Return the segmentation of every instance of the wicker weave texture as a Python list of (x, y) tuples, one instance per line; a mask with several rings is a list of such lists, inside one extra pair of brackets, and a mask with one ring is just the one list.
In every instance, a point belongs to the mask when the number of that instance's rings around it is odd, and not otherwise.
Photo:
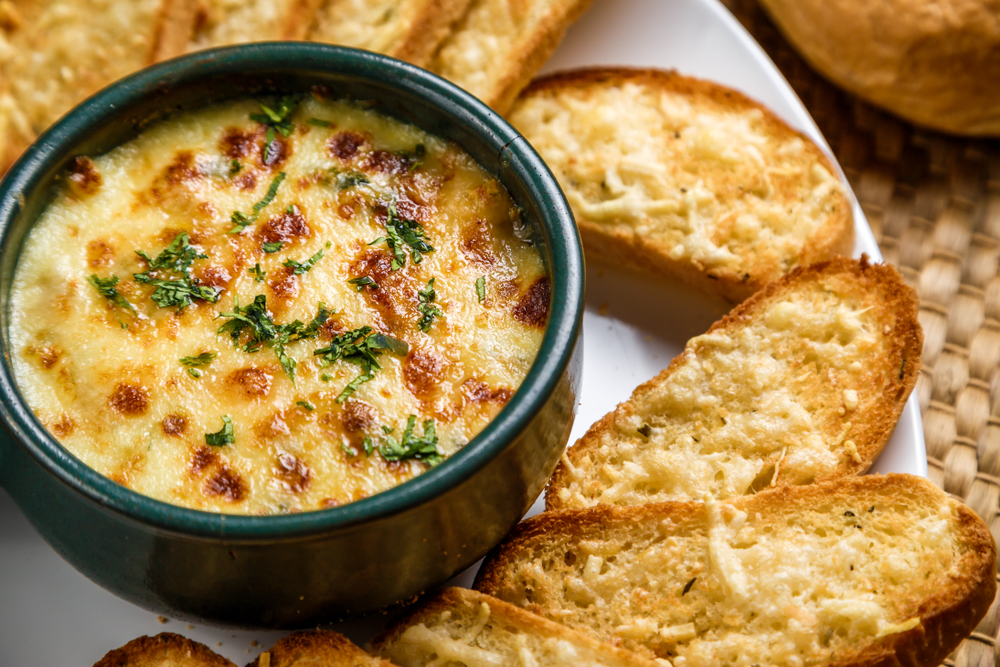
[[(754, 0), (722, 0), (767, 52), (812, 114), (845, 172), (872, 227), (886, 261), (895, 264), (920, 296), (920, 319), (925, 335), (922, 372), (916, 388), (922, 413), (930, 477), (938, 485), (973, 508), (988, 523), (996, 540), (1000, 533), (1000, 274), (1000, 142), (950, 137), (913, 126), (833, 86), (806, 65)], [(1000, 667), (997, 636), (1000, 629), (1000, 606), (996, 600), (974, 633), (945, 661), (958, 667)]]

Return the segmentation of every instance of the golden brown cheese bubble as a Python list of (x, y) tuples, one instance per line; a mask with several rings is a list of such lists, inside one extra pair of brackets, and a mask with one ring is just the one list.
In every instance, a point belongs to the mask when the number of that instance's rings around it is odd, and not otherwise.
[(142, 494), (190, 508), (227, 513), (272, 514), (334, 507), (379, 493), (419, 474), (467, 444), (508, 402), (535, 359), (547, 321), (551, 288), (538, 251), (519, 237), (520, 216), (505, 190), (459, 147), (360, 106), (307, 97), (294, 99), (234, 102), (172, 117), (104, 156), (81, 156), (72, 163), (62, 191), (33, 228), (20, 259), (12, 293), (11, 335), (17, 381), (35, 415), (66, 448), (98, 472)]

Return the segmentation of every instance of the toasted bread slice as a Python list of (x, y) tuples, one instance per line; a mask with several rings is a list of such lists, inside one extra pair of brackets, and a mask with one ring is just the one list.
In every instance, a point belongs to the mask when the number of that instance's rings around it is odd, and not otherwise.
[(793, 271), (740, 305), (701, 336), (692, 339), (666, 370), (636, 389), (629, 399), (599, 421), (565, 454), (550, 481), (546, 496), (547, 509), (613, 504), (630, 505), (671, 500), (701, 500), (707, 496), (723, 499), (750, 493), (774, 485), (796, 485), (860, 474), (868, 469), (890, 437), (919, 373), (923, 336), (917, 317), (917, 296), (892, 266), (868, 263), (864, 256), (860, 261), (840, 258)]
[(631, 507), (600, 507), (544, 513), (524, 522), (487, 558), (477, 577), (476, 588), (568, 626), (635, 651), (670, 660), (674, 666), (721, 665), (937, 666), (976, 626), (994, 600), (996, 553), (993, 539), (982, 519), (923, 478), (895, 474), (867, 476), (801, 487), (785, 487), (721, 503), (668, 503)]
[(121, 647), (110, 652), (97, 662), (93, 667), (236, 667), (232, 662), (220, 656), (204, 645), (173, 633), (162, 633), (152, 637), (144, 636), (133, 640)]
[(492, 666), (579, 667), (660, 667), (657, 663), (629, 651), (618, 648), (489, 596), (466, 589), (450, 588), (438, 592), (404, 617), (396, 621), (372, 642), (372, 649), (401, 667), (424, 667), (428, 664), (471, 667)]
[(163, 42), (166, 18), (174, 12), (172, 4), (187, 0), (134, 0), (126, 3), (109, 0), (55, 0), (45, 3), (36, 1), (19, 3), (23, 10), (19, 26), (8, 35), (10, 52), (0, 67), (0, 78), (9, 83), (11, 96), (33, 132), (40, 133), (73, 106), (106, 85), (151, 63), (157, 57), (173, 55)]
[(562, 40), (568, 27), (588, 8), (593, 0), (474, 0), (468, 11), (441, 46), (428, 67), (432, 71), (466, 89), (502, 114), (506, 113), (518, 95)]
[(439, 45), (469, 5), (469, 0), (326, 0), (317, 15), (309, 35), (310, 41), (318, 41), (365, 49), (398, 58), (420, 66), (425, 66)]
[[(306, 38), (310, 24), (322, 0), (250, 0), (239, 2), (228, 0), (182, 0), (189, 6), (193, 6), (194, 13), (184, 50), (190, 52), (206, 48), (258, 41), (283, 40), (302, 40)], [(187, 8), (181, 7), (182, 16)]]
[(316, 630), (317, 631), (297, 632), (283, 638), (266, 652), (260, 654), (248, 667), (394, 667), (391, 663), (369, 654), (338, 633), (332, 631)]
[(583, 69), (540, 78), (522, 93), (508, 119), (541, 154), (560, 182), (573, 209), (587, 255), (676, 278), (704, 291), (738, 302), (795, 267), (849, 253), (853, 246), (853, 217), (845, 189), (835, 175), (831, 162), (816, 145), (754, 100), (718, 84), (657, 70)]

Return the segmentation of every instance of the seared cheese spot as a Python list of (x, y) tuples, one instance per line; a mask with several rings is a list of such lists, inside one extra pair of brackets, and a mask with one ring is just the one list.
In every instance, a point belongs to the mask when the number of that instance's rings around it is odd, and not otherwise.
[[(533, 363), (547, 321), (551, 289), (538, 251), (519, 237), (522, 223), (507, 193), (458, 147), (368, 110), (346, 103), (304, 99), (290, 117), (292, 131), (267, 144), (267, 127), (249, 117), (261, 108), (250, 100), (175, 116), (108, 154), (75, 161), (63, 192), (46, 211), (26, 242), (13, 287), (11, 332), (18, 382), (36, 416), (71, 452), (96, 470), (139, 492), (172, 503), (209, 511), (262, 514), (322, 509), (378, 493), (420, 474), (432, 463), (408, 456), (383, 458), (380, 450), (403, 442), (409, 418), (414, 416), (413, 440), (422, 437), (425, 422), (433, 422), (437, 456), (446, 457), (467, 444), (507, 403)], [(403, 350), (377, 349), (377, 369), (358, 356), (313, 354), (363, 327), (398, 341)], [(423, 332), (420, 296), (432, 277), (438, 315)], [(253, 325), (229, 335), (242, 319), (273, 324), (276, 333), (255, 343)], [(214, 351), (216, 357), (200, 366), (184, 366), (179, 359)], [(480, 304), (474, 284), (484, 275), (490, 297)], [(416, 228), (432, 250), (414, 251)], [(232, 442), (226, 442), (223, 416), (232, 420)], [(308, 124), (310, 117), (332, 121), (330, 128)], [(288, 334), (297, 320), (308, 335)], [(349, 282), (358, 277), (371, 278), (366, 286)]]

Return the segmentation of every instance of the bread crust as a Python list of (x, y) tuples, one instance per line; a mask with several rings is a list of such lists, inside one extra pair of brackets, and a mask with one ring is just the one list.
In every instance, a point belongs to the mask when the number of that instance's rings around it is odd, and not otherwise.
[[(730, 331), (743, 327), (760, 317), (764, 307), (802, 286), (839, 275), (855, 283), (858, 290), (877, 295), (891, 342), (887, 358), (870, 360), (885, 369), (882, 393), (884, 400), (878, 401), (851, 422), (852, 426), (845, 436), (855, 442), (858, 460), (846, 456), (835, 471), (816, 480), (822, 481), (862, 474), (868, 470), (888, 441), (915, 385), (921, 365), (923, 334), (918, 318), (918, 297), (892, 265), (870, 263), (865, 255), (859, 261), (840, 257), (806, 267), (797, 268), (783, 278), (770, 284), (711, 326), (707, 333)], [(689, 345), (663, 372), (636, 389), (628, 400), (594, 424), (576, 444), (569, 448), (550, 479), (546, 491), (546, 510), (554, 510), (568, 507), (559, 494), (573, 479), (570, 467), (597, 450), (604, 435), (612, 432), (614, 424), (634, 413), (634, 403), (644, 395), (658, 390), (667, 383), (693, 353)]]
[[(647, 89), (666, 91), (683, 98), (700, 108), (718, 107), (744, 114), (760, 112), (761, 131), (786, 143), (797, 139), (803, 142), (811, 159), (832, 174), (837, 174), (833, 163), (806, 135), (793, 129), (762, 104), (736, 91), (712, 82), (681, 75), (674, 71), (622, 68), (587, 68), (551, 74), (535, 80), (519, 95), (518, 106), (536, 97), (556, 98), (565, 92), (576, 95), (634, 84)], [(702, 291), (738, 302), (746, 298), (783, 273), (782, 264), (787, 258), (746, 257), (739, 267), (707, 267), (696, 261), (672, 258), (669, 250), (655, 240), (629, 229), (616, 228), (587, 219), (580, 211), (574, 211), (585, 249), (589, 256), (677, 279)], [(853, 216), (849, 199), (840, 191), (827, 219), (803, 241), (791, 266), (804, 266), (839, 255), (850, 254), (854, 241)]]
[(599, 654), (608, 661), (605, 665), (618, 665), (634, 667), (658, 667), (657, 663), (633, 652), (599, 641), (584, 633), (574, 630), (491, 596), (476, 591), (454, 587), (440, 590), (424, 600), (417, 606), (394, 620), (371, 643), (372, 650), (381, 653), (394, 644), (408, 627), (421, 623), (441, 613), (462, 608), (474, 616), (481, 604), (485, 603), (489, 606), (491, 618), (502, 625), (533, 636), (565, 640), (588, 651)]
[(521, 92), (563, 39), (567, 30), (589, 7), (594, 0), (522, 0), (511, 5), (520, 5), (519, 10), (527, 13), (540, 11), (540, 7), (546, 5), (540, 16), (516, 36), (514, 40), (503, 49), (503, 67), (489, 78), (484, 86), (474, 85), (454, 70), (451, 61), (455, 58), (445, 50), (462, 39), (471, 36), (478, 39), (483, 31), (493, 27), (475, 25), (476, 10), (481, 6), (500, 3), (506, 0), (474, 0), (449, 36), (443, 41), (427, 68), (467, 89), (502, 115), (506, 115)]
[(941, 131), (972, 136), (1000, 136), (1000, 96), (996, 87), (985, 82), (1000, 80), (1000, 3), (996, 0), (954, 0), (945, 4), (926, 0), (871, 0), (861, 3), (850, 0), (761, 0), (761, 4), (791, 44), (811, 66), (839, 86), (914, 123)]
[(152, 636), (142, 636), (131, 641), (119, 648), (112, 650), (96, 663), (93, 667), (161, 667), (165, 664), (170, 665), (181, 665), (185, 667), (236, 667), (232, 662), (220, 656), (204, 645), (177, 634), (168, 632)]
[[(876, 638), (870, 643), (845, 652), (828, 663), (831, 667), (935, 667), (972, 631), (987, 612), (996, 594), (996, 549), (992, 534), (980, 518), (965, 505), (951, 499), (926, 479), (904, 474), (866, 476), (797, 487), (781, 487), (733, 500), (731, 504), (749, 515), (774, 513), (796, 508), (809, 508), (877, 496), (899, 503), (912, 503), (916, 499), (950, 504), (955, 514), (950, 525), (967, 548), (960, 561), (950, 568), (952, 573), (932, 595), (920, 600), (903, 600), (908, 616), (919, 617), (919, 624), (911, 629)], [(706, 507), (700, 503), (661, 503), (629, 507), (605, 506), (547, 512), (522, 522), (505, 540), (488, 554), (475, 580), (474, 589), (490, 595), (504, 596), (505, 588), (515, 579), (515, 566), (543, 545), (557, 543), (574, 544), (620, 527), (624, 529), (669, 520), (675, 532), (705, 521)], [(544, 614), (543, 604), (528, 604), (527, 609)]]
[[(281, 639), (273, 646), (250, 663), (246, 667), (312, 667), (319, 665), (326, 667), (393, 667), (392, 663), (369, 654), (337, 632), (325, 630), (295, 632)], [(267, 653), (266, 665), (262, 656)]]

